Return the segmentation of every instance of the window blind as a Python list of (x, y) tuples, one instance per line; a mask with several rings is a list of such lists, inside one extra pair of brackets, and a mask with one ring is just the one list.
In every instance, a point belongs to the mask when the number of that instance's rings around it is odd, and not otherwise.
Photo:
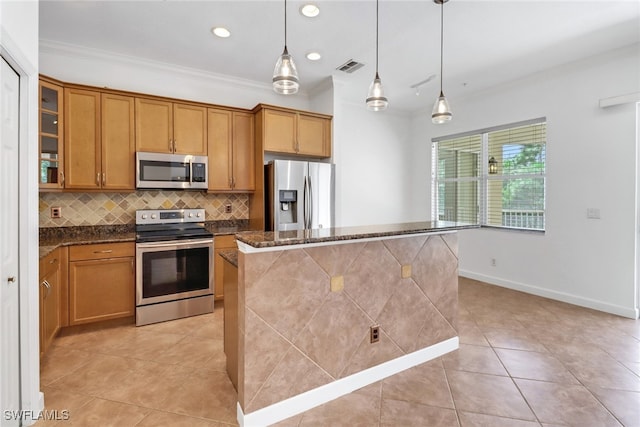
[[(434, 215), (435, 219), (471, 223), (499, 227), (535, 230), (545, 230), (546, 140), (546, 124), (543, 119), (531, 121), (451, 137), (440, 137), (433, 144), (434, 170), (432, 185)], [(489, 170), (488, 161), (495, 162), (496, 170)]]
[(439, 142), (437, 151), (438, 165), (437, 169), (438, 177), (437, 181), (438, 213), (438, 219), (442, 220), (472, 223), (479, 223), (479, 207), (477, 202), (479, 191), (479, 175), (481, 171), (482, 145), (482, 135), (471, 135)]
[(505, 129), (488, 133), (488, 154), (489, 158), (493, 157), (497, 162), (497, 173), (489, 175), (489, 179), (487, 183), (487, 215), (486, 224), (493, 226), (540, 230), (544, 230), (545, 190), (546, 130), (546, 123), (537, 124)]

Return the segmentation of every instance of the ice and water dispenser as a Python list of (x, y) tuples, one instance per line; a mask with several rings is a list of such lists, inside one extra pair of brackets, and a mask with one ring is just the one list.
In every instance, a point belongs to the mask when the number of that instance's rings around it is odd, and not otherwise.
[(297, 190), (280, 190), (278, 195), (280, 212), (279, 213), (279, 224), (294, 224), (298, 222), (297, 213)]

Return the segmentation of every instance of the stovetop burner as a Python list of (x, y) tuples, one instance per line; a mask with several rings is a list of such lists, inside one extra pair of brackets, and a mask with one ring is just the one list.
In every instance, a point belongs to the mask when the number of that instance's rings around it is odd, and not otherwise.
[(205, 228), (204, 223), (205, 214), (204, 209), (181, 209), (179, 210), (140, 210), (136, 211), (136, 242), (149, 242), (212, 238), (213, 234)]

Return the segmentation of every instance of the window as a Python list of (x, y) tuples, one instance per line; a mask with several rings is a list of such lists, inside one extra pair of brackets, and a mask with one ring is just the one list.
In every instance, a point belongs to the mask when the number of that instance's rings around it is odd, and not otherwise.
[(543, 118), (515, 124), (434, 139), (432, 149), (433, 166), (432, 183), (433, 219), (479, 224), (487, 226), (529, 230), (545, 230), (546, 142), (546, 122)]

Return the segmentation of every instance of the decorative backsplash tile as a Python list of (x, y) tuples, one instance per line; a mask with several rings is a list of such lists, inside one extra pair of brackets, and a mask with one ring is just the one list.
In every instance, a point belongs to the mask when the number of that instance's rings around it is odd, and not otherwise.
[[(205, 208), (207, 221), (241, 219), (249, 219), (249, 207), (248, 194), (207, 194), (203, 192), (181, 191), (158, 191), (139, 191), (132, 193), (40, 193), (39, 204), (39, 227), (60, 227), (77, 226), (131, 224), (135, 223), (135, 211), (141, 209), (164, 209)], [(61, 207), (62, 218), (51, 218), (51, 207)], [(228, 203), (232, 206), (231, 213), (225, 213), (225, 207)]]

